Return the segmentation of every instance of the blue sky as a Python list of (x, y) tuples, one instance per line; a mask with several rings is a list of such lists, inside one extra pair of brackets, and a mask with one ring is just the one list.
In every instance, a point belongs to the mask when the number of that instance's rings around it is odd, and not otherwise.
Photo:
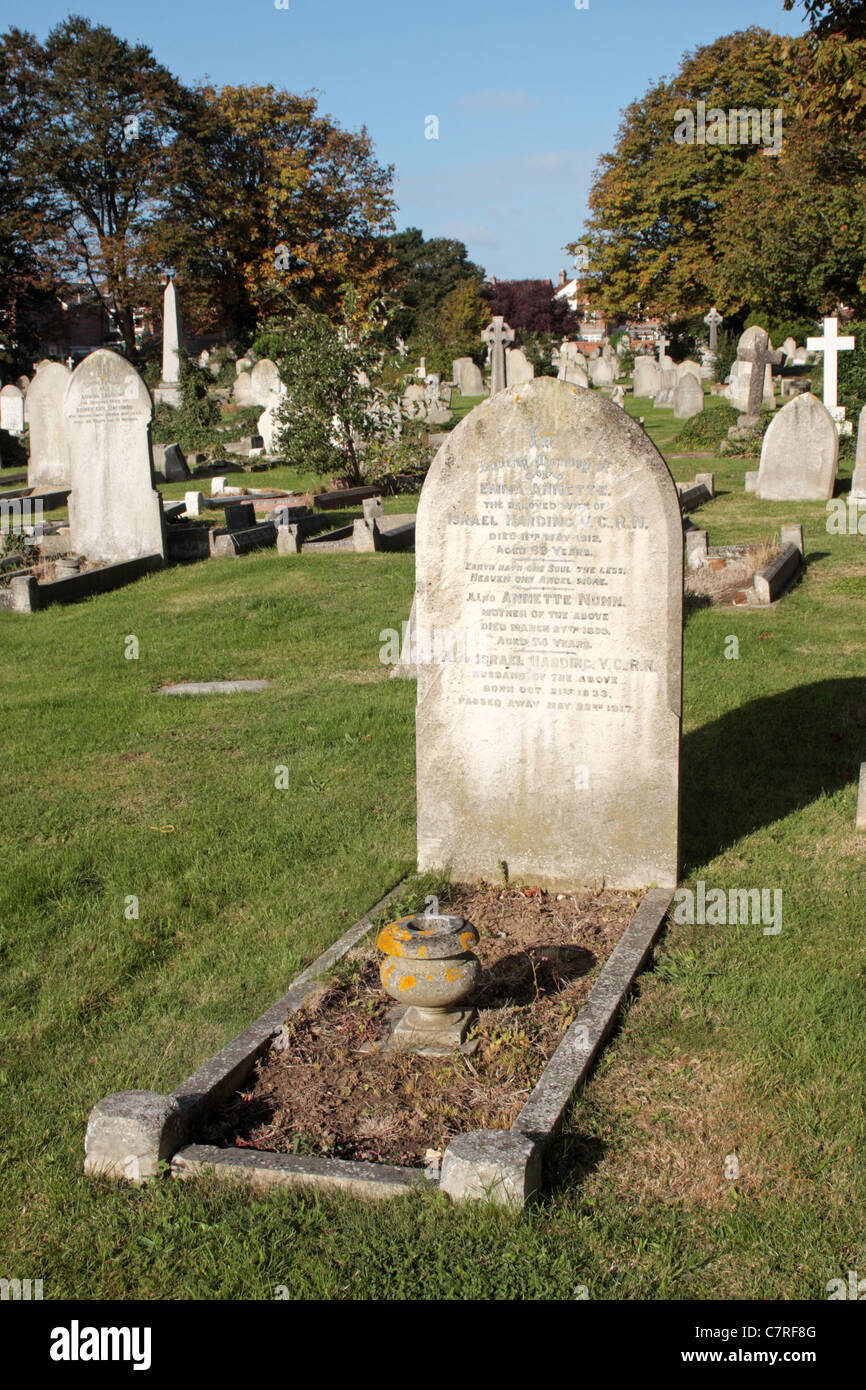
[[(298, 92), (318, 91), (321, 109), (347, 128), (368, 127), (380, 162), (396, 166), (397, 228), (417, 224), (427, 236), (446, 235), (464, 239), (472, 257), (498, 278), (555, 278), (560, 266), (572, 267), (562, 248), (581, 233), (591, 175), (599, 155), (613, 146), (621, 110), (657, 79), (675, 71), (684, 52), (751, 24), (790, 34), (802, 31), (801, 10), (785, 13), (781, 0), (589, 0), (589, 9), (577, 9), (573, 0), (402, 0), (289, 0), (289, 9), (276, 9), (275, 0), (147, 0), (131, 5), (112, 0), (83, 0), (73, 5), (44, 0), (0, 0), (0, 28), (16, 25), (43, 37), (71, 11), (106, 25), (126, 39), (148, 43), (159, 60), (187, 82), (206, 77), (219, 84), (269, 83)], [(438, 118), (438, 139), (426, 139), (430, 115)]]

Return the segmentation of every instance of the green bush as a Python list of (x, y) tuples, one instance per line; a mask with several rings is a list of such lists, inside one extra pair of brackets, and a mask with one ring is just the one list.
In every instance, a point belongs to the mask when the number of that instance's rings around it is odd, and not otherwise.
[(558, 347), (559, 341), (557, 335), (546, 333), (536, 333), (522, 332), (521, 337), (521, 346), (537, 377), (547, 376), (552, 377), (557, 377), (557, 369), (551, 361), (551, 355), (554, 348)]
[(728, 330), (720, 330), (718, 335), (714, 369), (714, 380), (718, 383), (724, 383), (736, 359), (739, 336), (735, 332)]
[(738, 412), (726, 404), (705, 409), (682, 424), (676, 443), (678, 450), (692, 449), (696, 452), (703, 452), (714, 449), (725, 439), (729, 428), (737, 424)]
[(762, 409), (760, 416), (760, 424), (749, 431), (747, 438), (742, 440), (725, 440), (723, 450), (720, 446), (720, 452), (724, 452), (725, 456), (753, 459), (759, 459), (764, 435), (774, 416), (774, 412), (768, 409)]
[(158, 385), (161, 375), (161, 365), (159, 361), (155, 359), (151, 359), (143, 364), (141, 368), (141, 374), (149, 390), (153, 392)]
[(291, 339), (291, 332), (290, 325), (283, 321), (269, 320), (252, 343), (250, 353), (253, 357), (259, 360), (267, 358), (275, 362), (279, 361), (280, 357), (289, 350)]
[[(856, 340), (855, 350), (838, 353), (838, 402), (845, 407), (856, 428), (860, 409), (866, 404), (866, 320), (855, 320), (848, 324), (840, 325), (840, 335), (852, 335)], [(820, 363), (817, 369), (819, 396), (823, 389), (823, 369)]]
[(423, 422), (405, 421), (400, 438), (396, 440), (376, 440), (371, 443), (364, 454), (364, 479), (370, 483), (384, 481), (391, 473), (416, 474), (420, 486), (431, 462), (432, 454), (426, 440), (427, 428)]

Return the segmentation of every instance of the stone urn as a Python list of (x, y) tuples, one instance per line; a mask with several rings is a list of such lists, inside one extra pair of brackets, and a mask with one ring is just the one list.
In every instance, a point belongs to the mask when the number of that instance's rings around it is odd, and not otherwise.
[(479, 940), (478, 931), (465, 919), (452, 915), (414, 915), (397, 920), (383, 929), (377, 939), (377, 946), (384, 956), (380, 966), (380, 979), (387, 993), (396, 1001), (408, 1007), (393, 1031), (391, 1041), (394, 1046), (423, 1051), (446, 1051), (461, 1046), (475, 1009), (460, 1006), (476, 985), (481, 975), (481, 964), (471, 949)]

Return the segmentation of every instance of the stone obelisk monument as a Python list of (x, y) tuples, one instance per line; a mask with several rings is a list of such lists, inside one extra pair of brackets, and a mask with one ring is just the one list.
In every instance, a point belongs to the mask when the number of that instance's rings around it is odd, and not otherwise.
[(177, 294), (173, 279), (169, 278), (164, 295), (162, 376), (154, 394), (156, 403), (166, 403), (174, 407), (179, 407), (181, 403), (179, 349), (183, 342), (183, 333)]

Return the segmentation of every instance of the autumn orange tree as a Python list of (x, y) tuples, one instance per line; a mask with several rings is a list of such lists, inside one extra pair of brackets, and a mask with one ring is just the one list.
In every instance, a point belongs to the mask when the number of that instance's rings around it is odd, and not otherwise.
[(348, 132), (318, 112), (315, 99), (264, 86), (201, 87), (195, 92), (199, 105), (197, 123), (178, 139), (170, 153), (171, 206), (151, 236), (150, 253), (153, 263), (173, 264), (184, 287), (184, 298), (200, 322), (224, 326), (235, 336), (250, 335), (258, 321), (283, 313), (290, 317), (299, 302), (317, 311), (336, 313), (342, 285), (350, 279), (362, 305), (376, 297), (384, 269), (391, 260), (386, 234), (392, 229), (392, 169), (377, 164), (367, 131)]
[[(594, 300), (605, 312), (670, 314), (694, 311), (717, 299), (721, 312), (738, 311), (744, 299), (731, 284), (720, 288), (719, 268), (726, 251), (720, 216), (732, 191), (755, 162), (771, 162), (755, 144), (680, 143), (674, 138), (684, 109), (697, 113), (698, 101), (706, 102), (706, 109), (782, 109), (784, 121), (796, 98), (796, 72), (784, 39), (763, 29), (753, 28), (724, 37), (685, 56), (678, 74), (659, 82), (626, 109), (613, 152), (602, 157), (594, 178), (589, 199), (590, 215), (584, 235), (567, 248), (574, 254), (586, 246)], [(748, 240), (758, 235), (756, 227), (744, 224), (739, 234)]]

